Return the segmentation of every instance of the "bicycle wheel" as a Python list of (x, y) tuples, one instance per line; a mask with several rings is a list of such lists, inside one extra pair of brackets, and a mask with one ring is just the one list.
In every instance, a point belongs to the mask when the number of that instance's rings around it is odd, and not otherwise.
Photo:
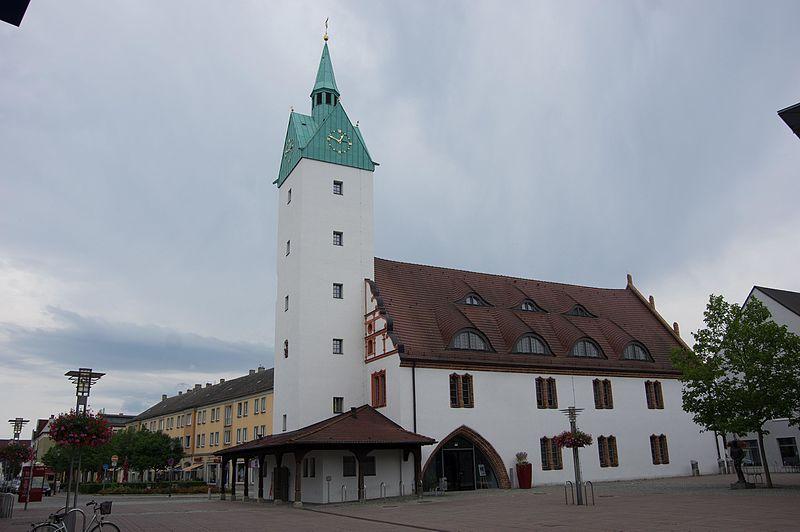
[(103, 523), (98, 523), (93, 526), (88, 532), (93, 532), (112, 531), (121, 532), (118, 526), (110, 522), (101, 522)]
[(32, 528), (31, 531), (46, 532), (62, 530), (64, 529), (57, 526), (51, 523), (42, 523)]

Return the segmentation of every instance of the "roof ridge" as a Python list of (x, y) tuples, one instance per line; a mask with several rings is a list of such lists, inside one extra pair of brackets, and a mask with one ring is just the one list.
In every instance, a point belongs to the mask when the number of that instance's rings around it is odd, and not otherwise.
[(480, 275), (506, 279), (545, 283), (552, 285), (556, 285), (606, 291), (615, 291), (620, 292), (625, 290), (625, 288), (614, 288), (596, 287), (585, 285), (565, 283), (563, 282), (512, 276), (504, 274), (491, 273), (440, 266), (404, 261), (393, 260), (376, 257), (374, 259), (390, 263), (428, 268)]

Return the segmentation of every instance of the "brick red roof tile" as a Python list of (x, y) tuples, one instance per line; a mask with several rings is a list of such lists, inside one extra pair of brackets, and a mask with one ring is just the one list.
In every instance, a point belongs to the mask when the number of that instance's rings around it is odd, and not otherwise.
[[(670, 360), (671, 350), (685, 345), (632, 285), (619, 289), (596, 288), (405, 263), (375, 258), (375, 285), (399, 343), (401, 361), (405, 366), (414, 363), (451, 367), (494, 366), (523, 371), (561, 372), (578, 371), (609, 373), (678, 375)], [(448, 348), (453, 335), (462, 328), (477, 328), (491, 343), (493, 352), (473, 352)], [(530, 332), (540, 335), (552, 350), (552, 356), (513, 354), (516, 341), (521, 335)], [(569, 356), (575, 341), (588, 336), (602, 348), (605, 358), (589, 359)], [(635, 361), (622, 359), (623, 349), (632, 341), (638, 341), (650, 351), (654, 361)], [(486, 306), (469, 306), (458, 302), (466, 295), (474, 291), (490, 305)], [(597, 317), (583, 317), (564, 315), (578, 303)], [(527, 298), (547, 312), (529, 312), (516, 309)]]

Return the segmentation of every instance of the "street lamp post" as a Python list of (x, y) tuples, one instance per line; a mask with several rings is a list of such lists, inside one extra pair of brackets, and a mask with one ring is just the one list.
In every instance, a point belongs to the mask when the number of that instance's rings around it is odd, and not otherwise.
[[(91, 368), (80, 368), (77, 370), (68, 371), (65, 375), (68, 379), (76, 385), (76, 414), (86, 414), (88, 399), (92, 385), (106, 374), (102, 373), (93, 372)], [(72, 507), (77, 507), (77, 499), (80, 477), (81, 458), (79, 446), (78, 451), (78, 465), (75, 474), (75, 484)], [(70, 510), (70, 489), (72, 482), (74, 458), (72, 456), (70, 467), (70, 482), (68, 482), (66, 508)]]
[[(576, 500), (577, 505), (583, 505), (582, 479), (581, 474), (579, 456), (579, 449), (577, 446), (573, 446), (572, 451), (575, 476)], [(577, 430), (576, 420), (578, 415), (583, 409), (572, 406), (561, 410), (568, 417), (570, 424), (570, 430), (573, 436), (576, 434)]]
[[(19, 443), (20, 435), (25, 424), (26, 424), (30, 421), (19, 417), (9, 420), (9, 422), (13, 427), (13, 438), (16, 443)], [(33, 473), (33, 466), (35, 462), (35, 455), (30, 461), (28, 480), (26, 490), (24, 510), (27, 510), (28, 500), (30, 497), (30, 491)]]

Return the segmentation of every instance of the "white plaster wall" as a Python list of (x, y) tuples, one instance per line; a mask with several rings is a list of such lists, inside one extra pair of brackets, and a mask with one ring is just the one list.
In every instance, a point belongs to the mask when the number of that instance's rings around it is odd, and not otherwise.
[(770, 312), (774, 321), (779, 324), (786, 325), (789, 330), (796, 334), (800, 334), (800, 316), (791, 311), (758, 289), (753, 289), (751, 296), (756, 298), (766, 306)]
[[(578, 427), (596, 437), (603, 435), (616, 436), (620, 467), (600, 468), (596, 443), (580, 451), (582, 473), (585, 480), (610, 480), (687, 475), (691, 474), (690, 460), (697, 460), (703, 473), (716, 472), (716, 450), (713, 434), (701, 432), (681, 408), (681, 385), (677, 380), (661, 379), (665, 409), (651, 410), (647, 408), (644, 379), (607, 376), (612, 382), (614, 408), (609, 410), (595, 410), (591, 376), (575, 376), (574, 381), (575, 406), (585, 409), (578, 418)], [(416, 372), (418, 433), (441, 440), (462, 424), (476, 431), (492, 444), (504, 462), (506, 471), (514, 466), (516, 451), (526, 451), (533, 466), (534, 484), (562, 483), (574, 477), (571, 452), (565, 448), (563, 458), (564, 470), (542, 471), (539, 438), (557, 434), (569, 428), (567, 417), (557, 409), (537, 409), (535, 395), (535, 379), (539, 376), (556, 378), (559, 409), (573, 405), (573, 377), (561, 375), (504, 373), (496, 372), (470, 372), (473, 376), (475, 408), (449, 408), (449, 370), (417, 368)], [(652, 465), (649, 436), (662, 433), (667, 436), (670, 463), (666, 465)], [(423, 447), (423, 465), (428, 460), (434, 446)], [(401, 407), (402, 424), (410, 429)], [(409, 368), (397, 368), (401, 371), (411, 372)]]
[[(373, 223), (373, 172), (306, 159), (302, 159), (279, 190), (275, 359), (274, 434), (282, 431), (282, 415), (287, 413), (287, 431), (296, 429), (332, 416), (332, 397), (344, 396), (344, 407), (359, 406), (367, 402), (363, 393), (364, 358), (363, 322), (364, 278), (374, 278)], [(332, 355), (332, 338), (343, 338), (344, 355)], [(332, 299), (333, 282), (344, 284), (344, 299)], [(332, 231), (342, 231), (344, 245), (340, 247), (332, 244)], [(343, 195), (334, 195), (332, 189), (334, 180), (343, 181)], [(289, 359), (283, 359), (283, 344), (289, 338)], [(291, 254), (285, 256), (286, 240), (291, 240)], [(284, 298), (290, 296), (289, 310), (284, 312)], [(293, 201), (287, 205), (286, 196), (291, 187)]]

